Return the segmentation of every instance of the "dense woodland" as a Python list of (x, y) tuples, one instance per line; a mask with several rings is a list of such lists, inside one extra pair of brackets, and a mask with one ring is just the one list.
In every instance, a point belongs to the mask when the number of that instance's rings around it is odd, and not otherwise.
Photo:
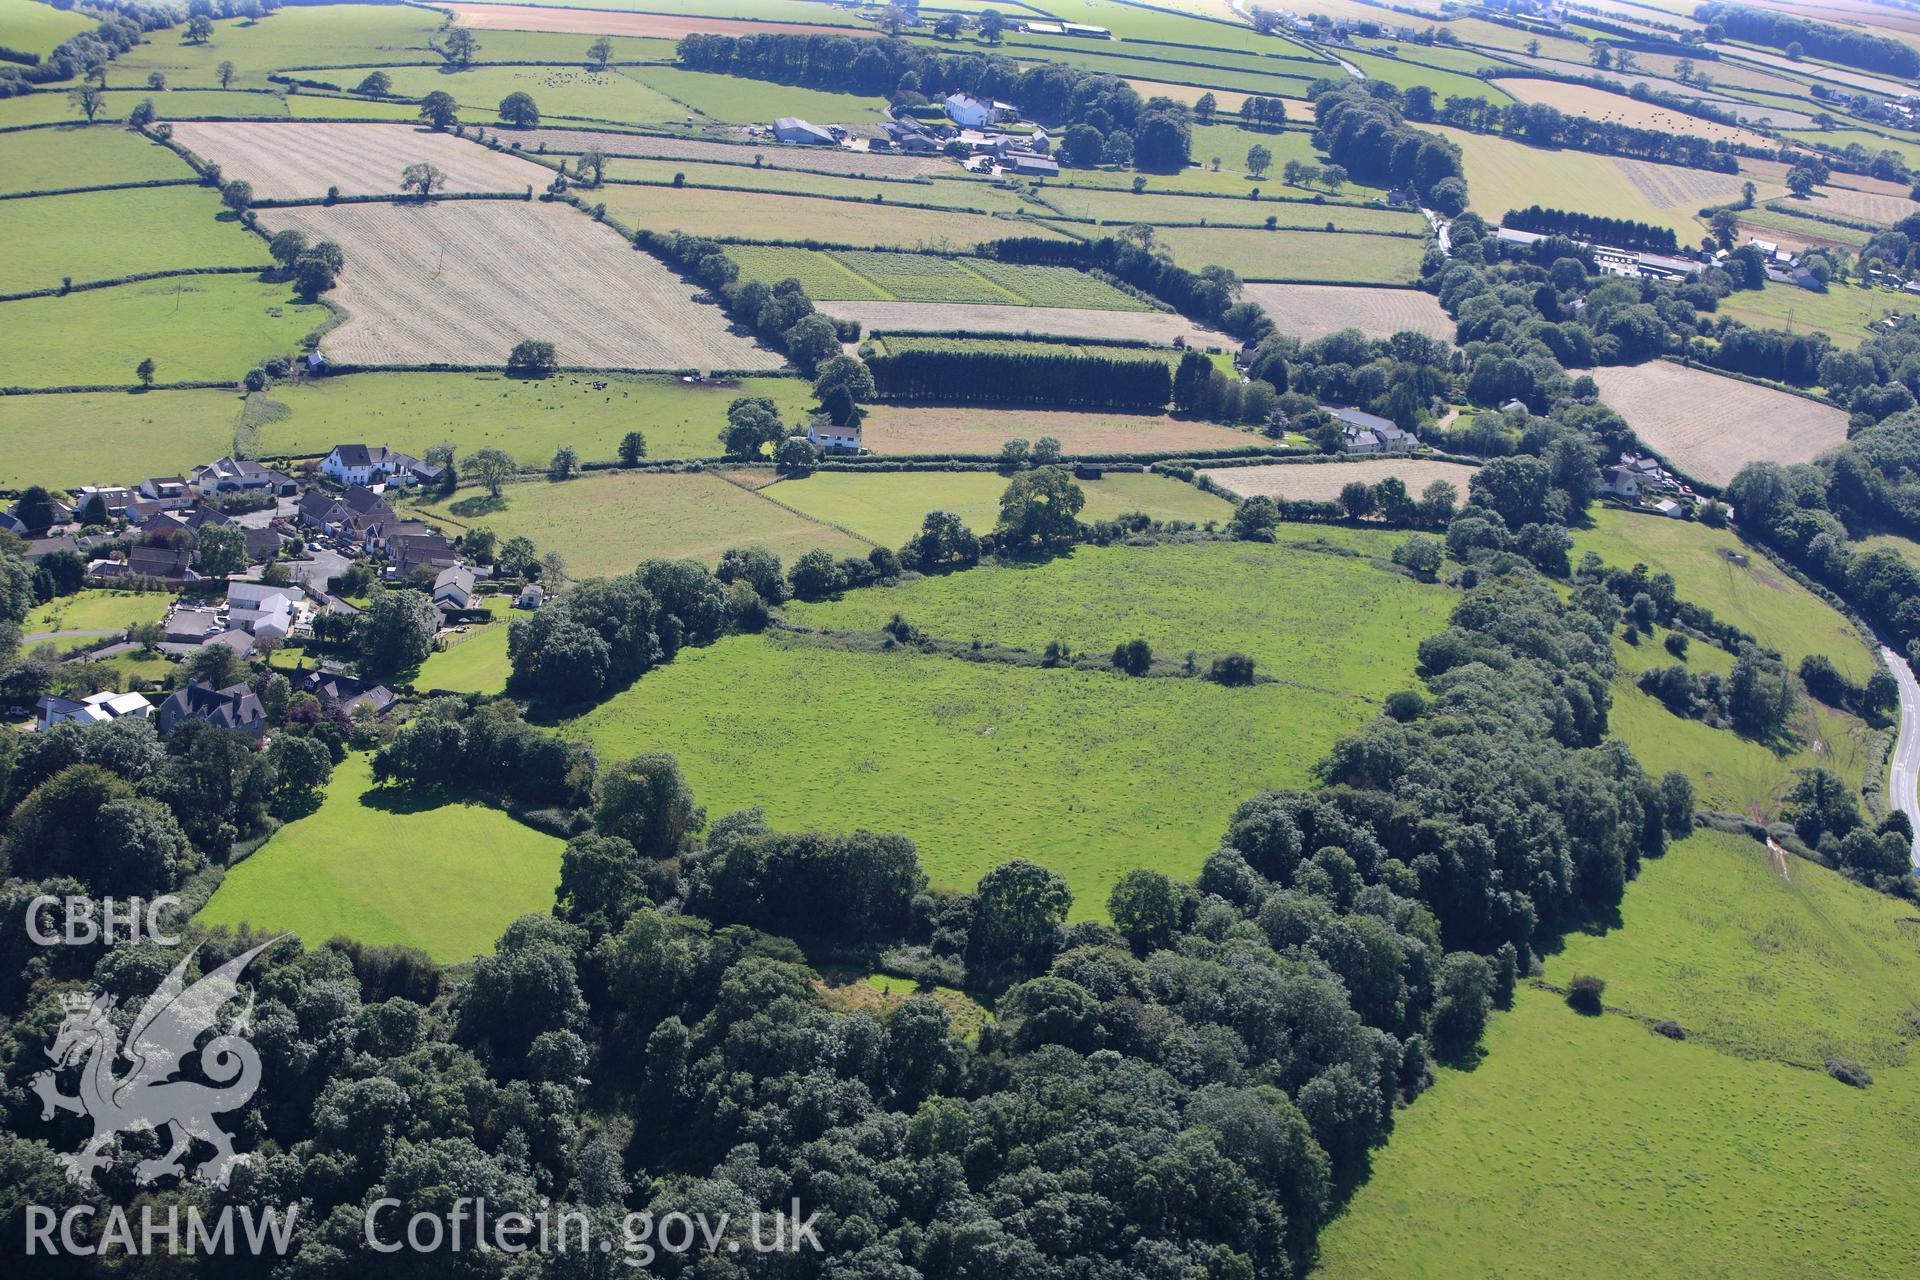
[(1804, 18), (1793, 14), (1736, 4), (1706, 3), (1694, 9), (1694, 20), (1725, 33), (1723, 37), (1771, 47), (1796, 57), (1802, 54), (1852, 67), (1910, 78), (1920, 75), (1920, 51), (1890, 37)]

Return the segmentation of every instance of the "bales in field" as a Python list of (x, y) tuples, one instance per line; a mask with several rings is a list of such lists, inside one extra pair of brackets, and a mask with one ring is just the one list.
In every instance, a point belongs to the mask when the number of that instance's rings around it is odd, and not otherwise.
[(386, 204), (263, 210), (259, 221), (273, 230), (295, 227), (313, 239), (339, 242), (348, 265), (332, 298), (347, 309), (351, 317), (322, 340), (321, 349), (333, 360), (368, 365), (445, 363), (499, 365), (522, 338), (554, 341), (561, 365), (637, 369), (769, 369), (783, 364), (782, 357), (729, 330), (720, 309), (691, 301), (695, 289), (647, 254), (636, 253), (609, 229), (561, 205), (489, 201), (422, 206)]
[(1600, 387), (1602, 400), (1624, 416), (1639, 438), (1687, 475), (1713, 485), (1725, 485), (1749, 461), (1768, 460), (1786, 463), (1806, 462), (1847, 439), (1847, 414), (1840, 409), (1805, 398), (1666, 361), (1653, 361), (1642, 365), (1602, 367), (1590, 371)]
[(1242, 298), (1261, 304), (1281, 333), (1309, 340), (1354, 327), (1371, 337), (1385, 337), (1408, 330), (1451, 341), (1456, 327), (1432, 295), (1416, 290), (1350, 286), (1255, 283), (1244, 286)]
[(230, 122), (181, 122), (174, 124), (174, 138), (204, 160), (220, 166), (226, 178), (247, 180), (260, 199), (317, 198), (334, 188), (342, 195), (398, 195), (403, 169), (414, 163), (431, 163), (447, 175), (441, 189), (447, 192), (521, 192), (529, 186), (542, 189), (553, 179), (550, 170), (446, 133), (398, 123)]

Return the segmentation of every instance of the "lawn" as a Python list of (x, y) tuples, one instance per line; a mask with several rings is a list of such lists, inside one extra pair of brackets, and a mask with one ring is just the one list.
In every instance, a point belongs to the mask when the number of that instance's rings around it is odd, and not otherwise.
[[(1285, 545), (1204, 543), (1150, 547), (1085, 547), (1043, 564), (1018, 564), (913, 580), (896, 587), (850, 593), (836, 602), (788, 605), (788, 618), (804, 626), (878, 631), (896, 612), (931, 635), (965, 641), (978, 639), (1036, 650), (1058, 640), (1077, 653), (1104, 653), (1128, 639), (1145, 638), (1156, 653), (1171, 657), (1197, 650), (1203, 664), (1214, 655), (1238, 651), (1254, 656), (1259, 673), (1302, 686), (1379, 697), (1410, 684), (1416, 640), (1443, 630), (1456, 597), (1444, 586), (1423, 584), (1389, 570), (1372, 568), (1368, 558)], [(1370, 541), (1383, 559), (1403, 537), (1379, 533)]]
[(809, 385), (799, 378), (747, 378), (734, 388), (685, 383), (669, 376), (561, 374), (538, 380), (515, 379), (499, 374), (408, 373), (359, 374), (277, 386), (264, 397), (285, 410), (268, 412), (254, 447), (263, 456), (323, 454), (341, 440), (364, 439), (419, 453), (442, 441), (452, 442), (460, 456), (488, 447), (506, 449), (527, 466), (545, 466), (559, 447), (572, 446), (583, 461), (612, 461), (626, 432), (642, 431), (650, 458), (716, 457), (720, 452), (718, 437), (729, 401), (743, 395), (771, 396), (787, 420), (798, 420), (811, 400)]
[(1170, 248), (1176, 261), (1194, 271), (1209, 265), (1223, 266), (1250, 280), (1400, 284), (1416, 280), (1426, 242), (1410, 237), (1305, 231), (1209, 228), (1164, 228), (1156, 237)]
[(0, 304), (0, 326), (10, 337), (0, 356), (0, 386), (52, 387), (85, 384), (134, 385), (136, 367), (145, 357), (155, 360), (159, 382), (239, 380), (251, 366), (271, 355), (298, 352), (302, 339), (327, 317), (321, 306), (294, 302), (284, 284), (263, 284), (248, 274), (173, 278)]
[[(897, 831), (914, 839), (935, 886), (969, 889), (986, 870), (1012, 857), (1028, 857), (1059, 870), (1074, 891), (1076, 920), (1102, 915), (1111, 884), (1128, 868), (1150, 865), (1184, 880), (1195, 874), (1237, 804), (1264, 786), (1302, 784), (1311, 763), (1373, 712), (1360, 698), (1272, 684), (1231, 690), (1199, 679), (1132, 679), (1112, 674), (983, 664), (905, 653), (861, 653), (788, 639), (741, 635), (681, 655), (572, 726), (592, 739), (604, 760), (656, 749), (675, 753), (710, 815), (759, 804), (775, 828)], [(770, 768), (769, 746), (805, 744), (788, 767)]]
[(431, 654), (412, 681), (417, 690), (437, 690), (458, 693), (498, 694), (503, 691), (511, 669), (507, 651), (508, 627), (504, 619), (457, 638), (443, 650)]
[(628, 226), (663, 231), (679, 230), (727, 238), (768, 241), (813, 241), (861, 247), (966, 250), (978, 243), (1014, 236), (1057, 234), (1044, 224), (959, 212), (902, 208), (889, 205), (801, 196), (691, 188), (611, 186), (592, 192), (593, 203), (605, 202), (609, 216)]
[(216, 219), (222, 207), (216, 192), (195, 185), (20, 198), (0, 201), (0, 240), (9, 246), (0, 260), (0, 293), (20, 293), (60, 286), (64, 277), (81, 282), (118, 278), (146, 272), (200, 267), (271, 266), (265, 242), (235, 222)]
[[(989, 531), (998, 520), (1000, 498), (1009, 483), (1006, 476), (991, 472), (944, 473), (940, 472), (861, 474), (821, 471), (807, 478), (781, 481), (765, 493), (812, 518), (849, 529), (860, 537), (896, 548), (918, 530), (927, 512), (942, 509), (959, 515), (976, 531)], [(1078, 481), (1087, 498), (1079, 518), (1089, 522), (1141, 510), (1160, 520), (1223, 521), (1231, 516), (1231, 505), (1184, 483), (1152, 475), (1115, 473), (1098, 480)]]
[(173, 152), (117, 126), (76, 126), (19, 130), (0, 134), (0, 193), (49, 190), (165, 179), (191, 180), (194, 176), (190, 168)]
[(1792, 668), (1807, 654), (1824, 653), (1850, 679), (1864, 682), (1879, 663), (1841, 615), (1731, 533), (1697, 524), (1613, 510), (1596, 511), (1593, 528), (1574, 531), (1574, 559), (1589, 551), (1597, 552), (1610, 567), (1629, 569), (1637, 562), (1674, 575), (1680, 597), (1705, 607), (1782, 654)]
[(58, 632), (117, 631), (139, 624), (160, 621), (174, 598), (168, 593), (85, 589), (79, 592), (38, 605), (29, 612), (22, 626), (23, 634), (30, 635)]
[(1911, 315), (1920, 309), (1913, 295), (1875, 287), (1833, 283), (1823, 292), (1814, 292), (1787, 285), (1771, 284), (1761, 291), (1736, 291), (1720, 301), (1719, 311), (1754, 328), (1782, 329), (1791, 332), (1815, 331), (1827, 334), (1838, 346), (1854, 348), (1873, 331), (1873, 326), (1890, 312), (1901, 311)]
[[(169, 475), (232, 451), (241, 398), (226, 390), (181, 390), (140, 393), (116, 392), (0, 396), (0, 485), (15, 487), (31, 483), (69, 487), (88, 482), (131, 482), (150, 475)], [(115, 379), (131, 381), (130, 370), (113, 371)]]
[(503, 539), (524, 534), (544, 552), (559, 551), (571, 575), (583, 578), (624, 573), (648, 558), (691, 558), (713, 566), (728, 547), (764, 546), (788, 562), (819, 546), (838, 554), (865, 554), (869, 544), (710, 474), (599, 473), (564, 483), (533, 481), (507, 487), (498, 510), (482, 491), (464, 488), (452, 500), (420, 507), (425, 515), (453, 525), (491, 528)]
[(442, 963), (458, 963), (489, 951), (498, 936), (518, 915), (550, 911), (558, 878), (562, 841), (520, 824), (497, 809), (454, 801), (433, 805), (428, 798), (371, 785), (370, 757), (355, 753), (337, 768), (318, 812), (288, 824), (247, 860), (228, 870), (225, 880), (196, 918), (203, 923), (237, 925), (246, 921), (261, 929), (293, 931), (313, 946), (339, 934), (370, 944), (417, 946)]

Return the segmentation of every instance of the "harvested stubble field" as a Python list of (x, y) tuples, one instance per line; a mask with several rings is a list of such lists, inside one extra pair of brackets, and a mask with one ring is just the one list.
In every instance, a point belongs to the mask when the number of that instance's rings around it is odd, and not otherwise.
[(515, 342), (526, 338), (554, 340), (563, 365), (639, 369), (772, 369), (783, 358), (730, 331), (720, 309), (690, 301), (695, 290), (650, 256), (630, 249), (616, 234), (569, 207), (516, 201), (477, 201), (424, 206), (389, 204), (263, 210), (261, 222), (276, 230), (289, 226), (340, 244), (348, 264), (334, 297), (352, 316), (323, 340), (322, 348), (334, 360), (371, 365), (432, 363), (503, 364)]
[(249, 181), (256, 197), (267, 199), (318, 198), (334, 187), (343, 195), (398, 194), (403, 169), (416, 162), (432, 163), (445, 173), (444, 192), (521, 192), (531, 185), (543, 189), (553, 178), (547, 169), (445, 133), (393, 123), (340, 124), (285, 122), (181, 122), (175, 125), (174, 139), (205, 160), (221, 166), (224, 176)]
[(1287, 464), (1207, 469), (1201, 473), (1239, 497), (1267, 496), (1281, 499), (1328, 501), (1337, 499), (1343, 486), (1356, 481), (1371, 485), (1395, 476), (1416, 496), (1434, 481), (1443, 480), (1454, 485), (1464, 500), (1474, 468), (1465, 464), (1408, 458), (1381, 458), (1341, 462)]
[(835, 148), (782, 145), (769, 139), (757, 142), (742, 138), (739, 143), (579, 129), (538, 128), (516, 134), (526, 151), (577, 154), (596, 147), (608, 156), (675, 159), (729, 163), (760, 163), (770, 167), (838, 174), (914, 177), (959, 173), (959, 166), (951, 159), (877, 154)]
[(1543, 79), (1517, 77), (1496, 79), (1494, 83), (1523, 102), (1550, 106), (1568, 114), (1632, 128), (1656, 130), (1668, 134), (1702, 137), (1714, 142), (1726, 142), (1766, 148), (1775, 145), (1771, 140), (1747, 128), (1677, 111), (1627, 96), (1583, 85)]
[(878, 35), (875, 27), (858, 24), (828, 25), (775, 22), (656, 13), (621, 12), (596, 9), (486, 3), (476, 4), (454, 4), (441, 5), (459, 25), (478, 30), (500, 29), (675, 39), (695, 32), (731, 35), (775, 34)]
[(169, 179), (192, 180), (195, 174), (171, 151), (132, 132), (109, 125), (75, 125), (12, 131), (0, 135), (0, 193), (57, 190), (88, 186)]
[(727, 255), (740, 265), (744, 277), (772, 282), (797, 278), (816, 301), (875, 301), (960, 302), (1145, 312), (1152, 309), (1138, 299), (1090, 275), (1070, 268), (1003, 263), (991, 259), (957, 258), (863, 250), (827, 251), (784, 246), (730, 245)]
[(1223, 335), (1176, 314), (1149, 311), (1125, 312), (1098, 309), (885, 301), (828, 301), (818, 309), (837, 319), (858, 320), (867, 332), (896, 333), (925, 333), (1030, 334), (1165, 343), (1184, 336), (1189, 345), (1201, 347), (1223, 344), (1239, 345)]
[(839, 555), (864, 555), (871, 545), (711, 474), (601, 472), (563, 483), (535, 481), (508, 486), (499, 505), (464, 489), (451, 500), (420, 507), (425, 516), (454, 526), (491, 528), (503, 539), (525, 534), (544, 551), (557, 551), (564, 557), (570, 574), (584, 578), (624, 573), (646, 558), (692, 558), (712, 566), (728, 547), (766, 547), (787, 562), (817, 547)]
[(610, 186), (589, 192), (593, 203), (605, 202), (609, 215), (626, 225), (661, 232), (678, 231), (745, 240), (807, 241), (886, 248), (927, 248), (966, 251), (981, 242), (1013, 236), (1063, 236), (1043, 224), (995, 218), (989, 215), (785, 194), (745, 192), (693, 188)]
[(1794, 395), (1658, 359), (1638, 366), (1614, 366), (1591, 369), (1604, 401), (1622, 415), (1646, 444), (1688, 475), (1709, 484), (1724, 485), (1748, 462), (1766, 460), (1787, 463), (1806, 462), (1847, 440), (1847, 414), (1839, 409)]
[[(1869, 222), (1877, 225), (1890, 226), (1920, 211), (1920, 205), (1903, 194), (1885, 194), (1837, 186), (1820, 187), (1804, 201), (1788, 197), (1782, 207), (1798, 209), (1817, 215)], [(1818, 228), (1821, 224), (1813, 222), (1812, 227)]]
[(1010, 438), (1034, 440), (1049, 436), (1059, 440), (1066, 455), (1188, 451), (1242, 447), (1263, 442), (1261, 437), (1207, 423), (1183, 420), (1161, 415), (1035, 409), (1026, 407), (914, 406), (879, 404), (870, 409), (863, 428), (865, 445), (876, 453), (916, 455), (993, 454)]
[[(604, 175), (608, 185), (637, 184), (700, 186), (768, 192), (833, 196), (861, 200), (932, 206), (966, 212), (1018, 212), (1033, 209), (1015, 193), (983, 181), (961, 178), (910, 178), (904, 175), (842, 175), (740, 162), (728, 163), (666, 158), (611, 157), (607, 162)], [(551, 153), (547, 158), (559, 163), (569, 159), (562, 153)]]
[(1408, 330), (1451, 341), (1456, 327), (1432, 295), (1418, 290), (1274, 283), (1255, 283), (1244, 286), (1242, 298), (1261, 304), (1281, 332), (1309, 340), (1354, 327), (1371, 337), (1385, 337)]

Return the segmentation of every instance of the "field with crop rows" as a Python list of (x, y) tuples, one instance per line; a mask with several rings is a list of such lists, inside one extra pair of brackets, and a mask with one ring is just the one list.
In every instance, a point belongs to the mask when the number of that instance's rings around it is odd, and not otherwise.
[(769, 138), (758, 142), (696, 139), (554, 127), (541, 127), (514, 134), (528, 151), (576, 154), (595, 147), (611, 157), (663, 158), (765, 166), (842, 175), (872, 175), (907, 178), (956, 173), (959, 169), (950, 159), (849, 151), (836, 148), (782, 145)]
[(1409, 237), (1304, 231), (1207, 228), (1170, 228), (1159, 231), (1158, 239), (1172, 250), (1176, 261), (1194, 271), (1211, 264), (1226, 267), (1248, 280), (1287, 280), (1341, 282), (1409, 283), (1417, 278), (1425, 241)]
[(174, 138), (205, 160), (219, 165), (225, 177), (246, 179), (258, 198), (316, 198), (335, 188), (341, 195), (398, 194), (402, 171), (413, 163), (431, 163), (446, 175), (439, 189), (448, 192), (521, 192), (529, 186), (542, 190), (553, 178), (544, 168), (448, 134), (404, 124), (337, 124), (302, 122), (184, 123), (176, 124)]
[(425, 206), (384, 204), (263, 210), (261, 222), (274, 229), (290, 227), (341, 244), (348, 265), (333, 296), (352, 316), (324, 339), (321, 348), (335, 360), (371, 365), (436, 362), (503, 365), (511, 347), (523, 337), (555, 341), (564, 365), (653, 369), (766, 369), (780, 366), (782, 357), (731, 331), (718, 307), (691, 302), (695, 290), (651, 256), (635, 252), (608, 229), (566, 206), (510, 201), (473, 201)]
[(915, 333), (1033, 334), (1171, 344), (1175, 338), (1185, 338), (1190, 346), (1239, 345), (1225, 336), (1176, 314), (1153, 311), (1128, 312), (1079, 308), (930, 303), (895, 301), (828, 301), (818, 309), (833, 317), (860, 321), (867, 332)]
[(1385, 337), (1408, 330), (1451, 341), (1456, 328), (1434, 296), (1418, 290), (1255, 282), (1244, 287), (1242, 298), (1261, 304), (1281, 332), (1309, 340), (1348, 328), (1357, 328), (1370, 337)]
[(1748, 461), (1806, 462), (1847, 439), (1847, 414), (1836, 407), (1663, 360), (1636, 366), (1611, 366), (1592, 370), (1604, 402), (1623, 415), (1641, 439), (1686, 474), (1710, 484), (1725, 485)]

